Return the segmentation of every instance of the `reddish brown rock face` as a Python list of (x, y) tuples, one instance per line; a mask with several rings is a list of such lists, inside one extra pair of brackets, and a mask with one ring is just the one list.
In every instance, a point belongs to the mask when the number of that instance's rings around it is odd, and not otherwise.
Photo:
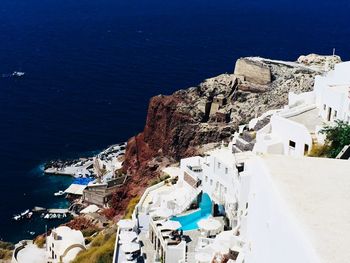
[[(128, 141), (125, 158), (124, 167), (124, 171), (136, 176), (141, 175), (147, 175), (151, 177), (157, 172), (157, 160), (165, 157), (175, 162), (182, 158), (195, 153), (195, 148), (202, 144), (219, 141), (228, 137), (231, 135), (231, 124), (229, 127), (224, 121), (216, 124), (212, 123), (209, 127), (206, 123), (200, 123), (197, 112), (193, 117), (190, 111), (191, 101), (189, 97), (182, 97), (176, 93), (169, 96), (157, 96), (152, 98), (149, 105), (146, 124), (143, 132), (132, 138)], [(183, 109), (189, 110), (186, 114)]]
[(124, 172), (131, 176), (125, 187), (118, 189), (113, 198), (113, 207), (119, 215), (123, 213), (130, 198), (141, 194), (148, 185), (150, 180), (159, 174), (160, 168), (188, 156), (194, 155), (201, 151), (201, 145), (215, 142), (220, 144), (224, 140), (228, 140), (237, 128), (239, 124), (246, 123), (253, 118), (271, 109), (279, 108), (288, 103), (288, 91), (301, 92), (312, 90), (314, 76), (317, 72), (296, 66), (290, 66), (262, 60), (263, 69), (270, 69), (272, 82), (262, 85), (243, 80), (232, 74), (223, 74), (207, 80), (195, 87), (178, 91), (168, 96), (159, 95), (152, 98), (149, 104), (146, 122), (143, 132), (129, 139), (127, 146), (123, 168)]

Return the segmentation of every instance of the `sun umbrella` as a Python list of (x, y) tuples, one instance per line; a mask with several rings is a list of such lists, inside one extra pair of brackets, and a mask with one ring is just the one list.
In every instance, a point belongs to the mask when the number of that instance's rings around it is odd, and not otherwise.
[(204, 262), (206, 263), (211, 261), (212, 257), (210, 254), (202, 252), (198, 252), (200, 253), (196, 253), (195, 256), (196, 261), (199, 262), (204, 263)]
[(133, 253), (140, 250), (140, 245), (137, 243), (131, 242), (133, 243), (128, 243), (124, 244), (121, 246), (121, 250), (125, 253)]
[(181, 226), (180, 222), (171, 220), (169, 220), (167, 221), (163, 223), (162, 222), (162, 227), (160, 228), (164, 229), (171, 230), (176, 230), (180, 228)]
[(133, 241), (137, 238), (137, 234), (135, 232), (131, 231), (124, 231), (120, 233), (119, 236), (121, 243), (129, 243)]
[(133, 229), (135, 226), (135, 222), (133, 220), (129, 219), (124, 219), (120, 220), (117, 224), (121, 229)]
[(203, 219), (198, 222), (197, 224), (199, 228), (205, 231), (211, 231), (218, 230), (222, 225), (222, 223), (215, 219), (211, 218), (206, 218), (208, 219)]

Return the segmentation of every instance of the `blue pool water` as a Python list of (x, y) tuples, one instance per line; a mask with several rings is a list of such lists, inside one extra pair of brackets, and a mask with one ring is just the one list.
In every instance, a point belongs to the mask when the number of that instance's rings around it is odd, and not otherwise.
[(197, 223), (201, 220), (209, 217), (212, 213), (212, 202), (208, 194), (204, 193), (202, 196), (199, 206), (198, 210), (192, 213), (182, 216), (176, 216), (171, 219), (174, 221), (179, 221), (182, 227), (180, 229), (185, 231), (198, 229), (198, 227)]

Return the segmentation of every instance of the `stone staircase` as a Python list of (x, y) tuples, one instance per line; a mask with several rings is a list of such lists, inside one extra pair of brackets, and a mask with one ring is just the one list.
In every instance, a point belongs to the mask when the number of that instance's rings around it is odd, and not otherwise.
[(241, 135), (240, 134), (238, 138), (236, 138), (236, 145), (235, 143), (232, 147), (233, 153), (237, 153), (247, 151), (252, 151), (255, 143), (256, 142), (255, 137), (255, 132), (245, 131), (243, 131)]

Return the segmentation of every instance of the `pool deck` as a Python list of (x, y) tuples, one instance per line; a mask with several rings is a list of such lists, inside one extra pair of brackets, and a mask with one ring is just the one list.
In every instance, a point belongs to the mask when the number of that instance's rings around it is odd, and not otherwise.
[(194, 230), (190, 231), (185, 231), (184, 235), (186, 235), (189, 237), (189, 241), (187, 244), (188, 251), (187, 254), (187, 262), (196, 262), (195, 257), (196, 248), (199, 240), (199, 238), (201, 235), (200, 231), (198, 230)]

